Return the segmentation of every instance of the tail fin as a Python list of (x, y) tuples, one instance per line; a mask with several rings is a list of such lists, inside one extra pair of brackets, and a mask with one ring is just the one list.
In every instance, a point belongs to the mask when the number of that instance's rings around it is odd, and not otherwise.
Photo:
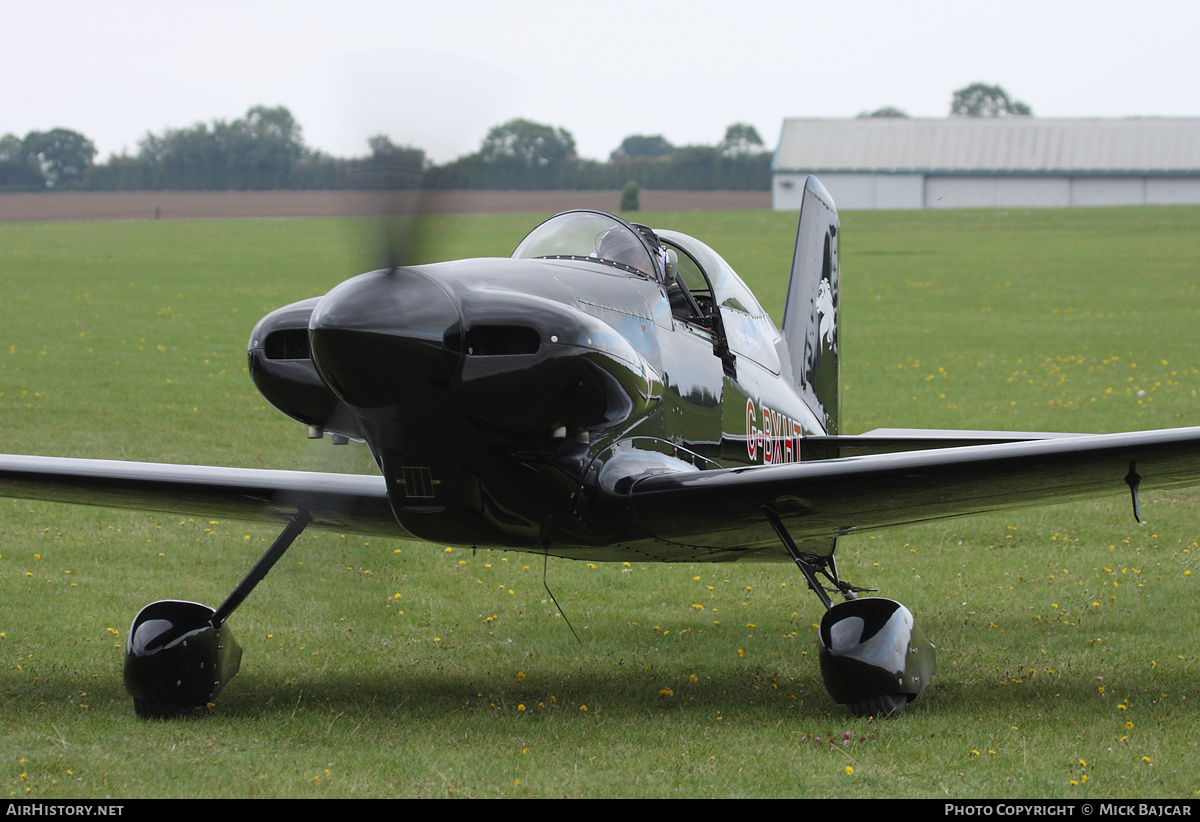
[(816, 177), (809, 176), (806, 181), (801, 208), (791, 275), (786, 298), (782, 331), (790, 362), (790, 377), (794, 386), (818, 419), (823, 420), (827, 434), (837, 434), (840, 402), (840, 377), (838, 332), (839, 280), (837, 242), (839, 224), (834, 201)]

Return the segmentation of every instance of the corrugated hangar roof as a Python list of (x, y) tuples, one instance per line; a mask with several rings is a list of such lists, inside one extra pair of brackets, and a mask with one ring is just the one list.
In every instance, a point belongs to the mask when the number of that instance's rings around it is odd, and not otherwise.
[(890, 118), (818, 119), (785, 119), (773, 166), (774, 171), (912, 171), (953, 173), (976, 172), (1151, 172), (1200, 173), (1200, 118), (1052, 119), (1025, 116), (1005, 118), (960, 117), (945, 119)]

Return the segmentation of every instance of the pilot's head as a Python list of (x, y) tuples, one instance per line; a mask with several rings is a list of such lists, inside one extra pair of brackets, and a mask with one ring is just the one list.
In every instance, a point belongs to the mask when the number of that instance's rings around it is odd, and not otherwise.
[(622, 226), (616, 226), (604, 232), (597, 241), (596, 256), (624, 264), (633, 268), (644, 271), (648, 261), (648, 253), (641, 241), (631, 232)]

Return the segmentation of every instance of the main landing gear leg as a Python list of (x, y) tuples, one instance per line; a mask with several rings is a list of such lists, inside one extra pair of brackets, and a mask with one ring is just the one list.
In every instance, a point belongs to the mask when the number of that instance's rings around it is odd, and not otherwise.
[(143, 608), (133, 620), (128, 638), (124, 671), (124, 681), (139, 716), (150, 718), (165, 718), (185, 715), (215, 699), (225, 685), (238, 671), (242, 653), (226, 621), (311, 521), (308, 512), (300, 509), (252, 570), (217, 610), (194, 602), (167, 600), (155, 602)]
[[(832, 551), (823, 556), (800, 551), (776, 512), (764, 507), (764, 514), (793, 560), (827, 610), (819, 626), (821, 671), (826, 690), (835, 702), (846, 705), (854, 716), (884, 716), (898, 712), (921, 693), (935, 672), (935, 648), (915, 625), (911, 612), (899, 602), (883, 598), (858, 598), (857, 594), (866, 590), (840, 581)], [(818, 574), (826, 578), (846, 600), (834, 605)]]

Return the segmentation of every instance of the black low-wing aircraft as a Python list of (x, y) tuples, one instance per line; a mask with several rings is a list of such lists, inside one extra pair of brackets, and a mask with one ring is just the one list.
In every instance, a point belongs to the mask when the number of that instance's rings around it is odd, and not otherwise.
[(381, 473), (367, 476), (0, 455), (0, 495), (287, 523), (265, 556), (219, 609), (173, 599), (150, 604), (135, 617), (128, 638), (124, 680), (140, 715), (169, 716), (209, 703), (236, 672), (241, 654), (226, 620), (306, 526), (415, 539), (446, 545), (493, 547), (576, 559), (692, 562), (793, 559), (827, 610), (819, 627), (822, 677), (831, 696), (857, 714), (893, 713), (920, 694), (934, 672), (934, 652), (904, 605), (870, 596), (840, 578), (834, 558), (837, 536), (904, 523), (1122, 492), (1130, 494), (1137, 516), (1139, 489), (1200, 483), (1200, 428), (1094, 435), (884, 429), (853, 437), (839, 432), (838, 221), (833, 201), (815, 177), (806, 183), (781, 331), (721, 256), (696, 239), (591, 210), (562, 213), (532, 230), (510, 257), (391, 267), (349, 279), (325, 295), (280, 308), (258, 322), (249, 342), (250, 371), (265, 398), (318, 436), (366, 441)]

